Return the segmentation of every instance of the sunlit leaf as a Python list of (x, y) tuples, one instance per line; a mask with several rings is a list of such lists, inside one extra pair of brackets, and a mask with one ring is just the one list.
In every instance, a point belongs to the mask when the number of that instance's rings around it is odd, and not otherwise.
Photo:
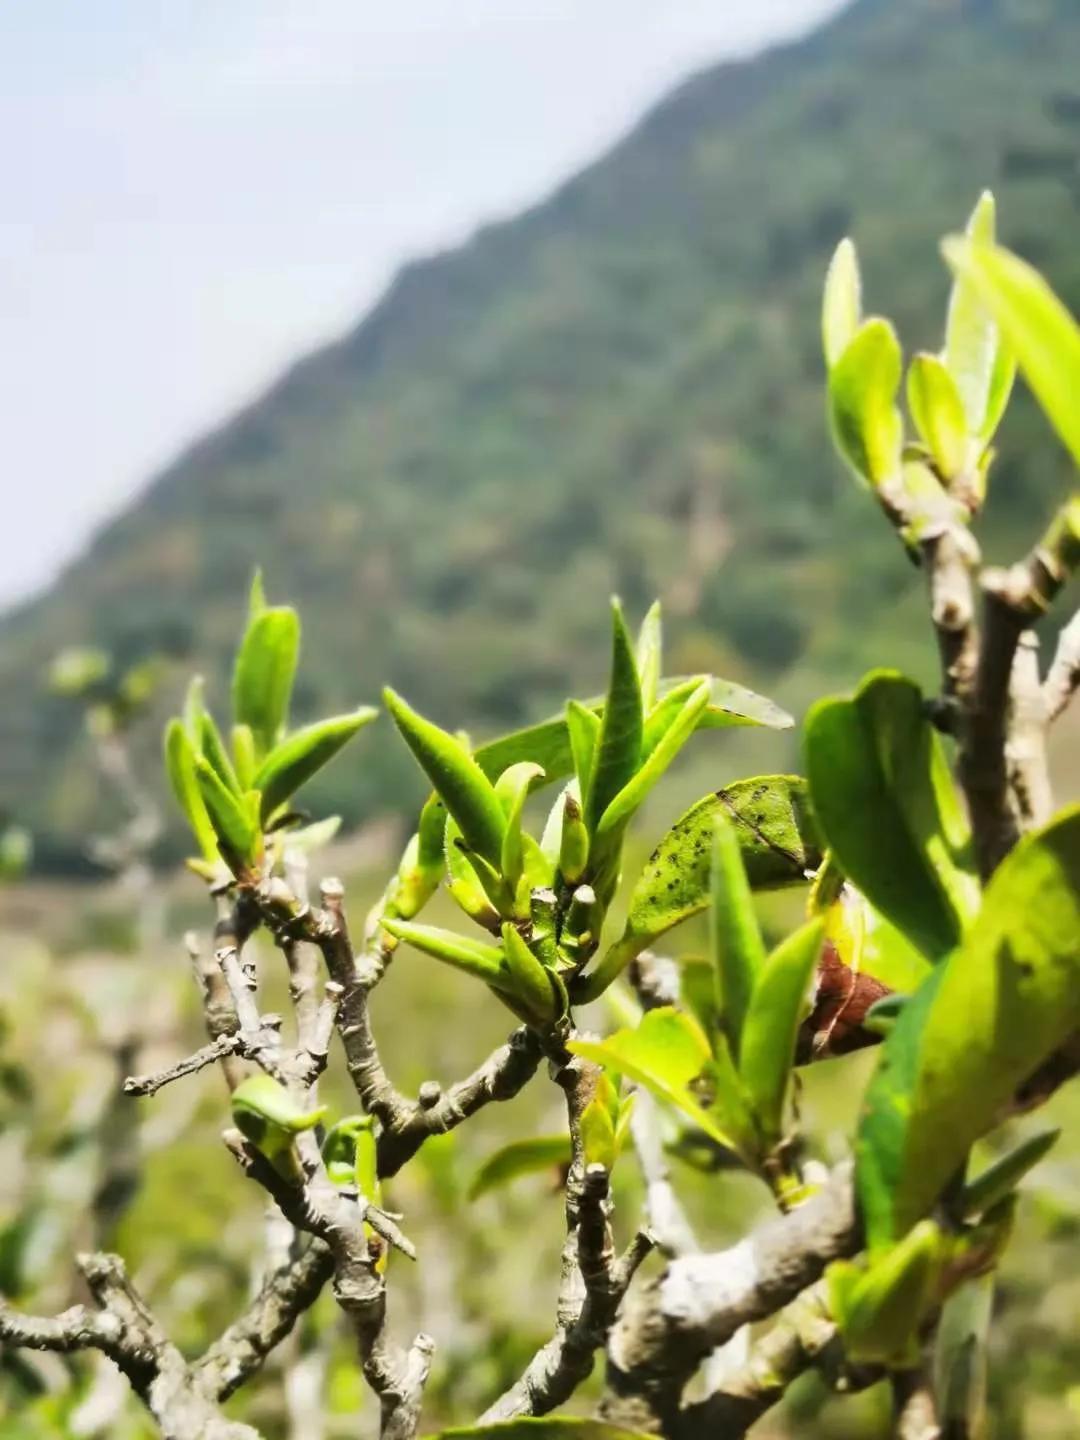
[(869, 1087), (857, 1138), (857, 1187), (868, 1243), (875, 1248), (891, 1244), (927, 1212), (963, 1162), (972, 1143), (989, 1129), (1018, 1089), (1080, 1023), (1080, 806), (1062, 812), (1046, 829), (1026, 836), (999, 866), (987, 888), (981, 910), (960, 948), (931, 974), (905, 1007), (882, 1049), (879, 1065)]
[[(1007, 348), (1003, 344), (997, 322), (983, 295), (966, 275), (957, 273), (949, 299), (943, 360), (955, 383), (965, 412), (967, 429), (973, 436), (985, 433), (990, 419), (992, 390), (996, 372), (998, 393), (993, 403), (1001, 405), (1002, 366), (1008, 363)], [(991, 192), (983, 191), (970, 217), (965, 231), (969, 239), (981, 245), (991, 245), (995, 242), (996, 219), (994, 198)]]
[(967, 822), (937, 736), (926, 717), (922, 695), (915, 683), (894, 672), (877, 670), (866, 678), (853, 698), (820, 700), (807, 715), (804, 736), (807, 771), (816, 817), (843, 870), (874, 906), (930, 957), (942, 956), (957, 943), (978, 904), (978, 887), (971, 868)]
[(774, 950), (764, 962), (751, 995), (742, 1030), (738, 1069), (764, 1150), (772, 1151), (784, 1138), (784, 1104), (793, 1065), (798, 1028), (808, 1006), (810, 985), (821, 950), (825, 922), (819, 918), (800, 927)]
[(1080, 406), (1076, 403), (1080, 388), (1080, 326), (1037, 271), (1010, 251), (984, 243), (953, 237), (943, 242), (944, 255), (953, 269), (992, 312), (1014, 350), (1025, 378), (1076, 463), (1080, 465)]
[(400, 732), (459, 827), (468, 847), (496, 867), (500, 865), (503, 838), (506, 826), (504, 811), (490, 781), (461, 742), (415, 712), (396, 692), (388, 688), (384, 692), (385, 703)]
[(249, 725), (255, 738), (257, 753), (260, 758), (275, 745), (282, 733), (287, 719), (300, 644), (300, 622), (296, 611), (289, 607), (264, 608), (250, 620), (236, 657), (232, 686), (234, 722)]
[(625, 931), (594, 971), (574, 983), (578, 999), (595, 998), (629, 961), (669, 929), (703, 911), (709, 903), (711, 861), (718, 816), (731, 821), (752, 889), (771, 889), (804, 882), (808, 872), (820, 864), (822, 849), (810, 810), (806, 783), (797, 776), (760, 776), (737, 782), (701, 799), (675, 823), (651, 856), (632, 891)]
[(831, 370), (828, 384), (831, 421), (837, 448), (856, 475), (875, 488), (899, 474), (903, 426), (895, 402), (901, 379), (902, 359), (900, 346), (893, 327), (883, 318), (866, 319)]
[(179, 719), (173, 719), (165, 730), (164, 745), (166, 771), (175, 796), (191, 828), (203, 859), (214, 862), (218, 854), (215, 830), (210, 818), (197, 777), (196, 764), (197, 756), (183, 722)]
[(954, 379), (942, 361), (934, 355), (923, 353), (915, 356), (909, 366), (907, 384), (908, 403), (912, 418), (933, 459), (939, 474), (946, 479), (956, 477), (963, 469), (967, 458), (968, 434), (964, 405)]
[(857, 333), (861, 320), (861, 282), (856, 250), (851, 238), (844, 238), (837, 247), (826, 275), (822, 315), (822, 335), (826, 363), (830, 368), (837, 363)]
[(319, 721), (294, 732), (274, 747), (261, 764), (254, 777), (254, 787), (263, 793), (263, 817), (267, 817), (283, 802), (288, 799), (334, 758), (359, 730), (376, 718), (378, 712), (373, 707), (362, 707), (355, 712)]
[(723, 813), (717, 813), (714, 825), (710, 903), (710, 940), (718, 1000), (718, 1013), (733, 1056), (739, 1060), (744, 1020), (750, 1005), (750, 999), (766, 959), (766, 953), (735, 826)]
[(596, 833), (605, 810), (634, 775), (640, 762), (643, 724), (642, 698), (633, 647), (620, 607), (614, 602), (612, 609), (613, 632), (610, 682), (583, 803), (585, 823), (591, 835)]

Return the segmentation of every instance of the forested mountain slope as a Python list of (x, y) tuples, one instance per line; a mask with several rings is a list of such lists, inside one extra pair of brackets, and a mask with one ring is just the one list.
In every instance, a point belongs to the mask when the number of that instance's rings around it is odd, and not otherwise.
[[(894, 316), (909, 347), (938, 347), (947, 279), (936, 242), (961, 223), (983, 185), (997, 190), (1004, 238), (1043, 268), (1061, 293), (1080, 310), (1080, 5), (1074, 0), (861, 0), (802, 43), (694, 76), (609, 154), (526, 215), (484, 230), (459, 250), (405, 267), (377, 308), (339, 342), (303, 360), (259, 401), (181, 456), (49, 592), (0, 624), (0, 805), (36, 828), (45, 861), (70, 859), (99, 799), (73, 708), (45, 694), (42, 674), (57, 648), (84, 639), (136, 654), (158, 645), (192, 652), (171, 681), (198, 662), (219, 694), (253, 564), (263, 564), (271, 597), (298, 602), (307, 632), (298, 703), (322, 711), (374, 699), (387, 680), (445, 723), (488, 732), (540, 714), (604, 672), (605, 596), (617, 590), (633, 612), (659, 592), (667, 604), (674, 670), (714, 668), (770, 691), (796, 708), (816, 682), (848, 683), (873, 656), (920, 662), (919, 580), (829, 450), (825, 432), (817, 318), (828, 253), (845, 232), (857, 237), (871, 306)], [(1067, 481), (1065, 457), (1023, 403), (1007, 421), (990, 510), (993, 534), (1026, 539)], [(332, 782), (354, 818), (393, 806), (411, 762), (383, 724), (333, 769)]]

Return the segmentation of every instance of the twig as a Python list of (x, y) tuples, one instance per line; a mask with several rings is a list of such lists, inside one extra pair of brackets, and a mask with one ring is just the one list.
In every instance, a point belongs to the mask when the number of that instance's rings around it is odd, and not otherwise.
[(231, 1325), (195, 1364), (202, 1383), (221, 1400), (226, 1399), (258, 1370), (268, 1355), (290, 1332), (303, 1312), (313, 1304), (332, 1274), (333, 1260), (329, 1247), (320, 1239), (313, 1239), (300, 1257), (269, 1274), (246, 1312)]
[(1008, 784), (1020, 828), (1024, 832), (1047, 823), (1054, 809), (1047, 750), (1047, 710), (1040, 679), (1038, 661), (1038, 638), (1032, 630), (1025, 630), (1020, 637), (1014, 661), (1011, 682), (1011, 716), (1006, 744), (1006, 757)]
[(0, 1339), (12, 1345), (64, 1352), (87, 1348), (99, 1349), (115, 1362), (152, 1415), (167, 1440), (260, 1440), (253, 1427), (225, 1419), (217, 1408), (216, 1397), (200, 1385), (199, 1376), (165, 1334), (129, 1280), (119, 1256), (95, 1253), (78, 1257), (77, 1263), (98, 1308), (96, 1312), (80, 1304), (51, 1319), (21, 1315), (0, 1301)]
[(675, 1258), (661, 1277), (627, 1299), (608, 1342), (608, 1392), (601, 1408), (604, 1419), (627, 1428), (668, 1430), (675, 1425), (683, 1387), (708, 1353), (746, 1324), (773, 1314), (820, 1277), (828, 1262), (854, 1252), (860, 1240), (853, 1205), (850, 1167), (841, 1166), (816, 1196), (799, 1208), (768, 1223), (726, 1251)]
[(125, 1078), (123, 1085), (124, 1094), (136, 1097), (150, 1096), (171, 1082), (197, 1072), (219, 1060), (244, 1054), (245, 1040), (239, 1033), (223, 1035), (192, 1054), (158, 1071)]
[(894, 1434), (897, 1440), (941, 1440), (942, 1431), (938, 1422), (932, 1386), (928, 1375), (923, 1368), (898, 1372), (892, 1376), (894, 1418)]
[(952, 526), (923, 541), (921, 548), (927, 578), (932, 620), (937, 638), (942, 668), (945, 700), (966, 703), (971, 694), (978, 662), (978, 635), (975, 623), (974, 589), (972, 575), (978, 554), (970, 535)]
[(1027, 558), (1007, 569), (989, 569), (983, 572), (984, 618), (982, 642), (972, 698), (962, 736), (959, 773), (968, 801), (979, 869), (986, 880), (1019, 838), (1019, 825), (1010, 803), (1006, 749), (1010, 716), (1010, 689), (1016, 652), (1023, 631), (1046, 613), (1080, 559), (1080, 539), (1076, 531), (1076, 501), (1064, 507)]
[(1043, 688), (1047, 722), (1051, 723), (1063, 713), (1080, 685), (1080, 609), (1059, 634), (1057, 649)]
[(782, 1311), (767, 1334), (753, 1346), (745, 1365), (704, 1400), (683, 1407), (679, 1413), (676, 1431), (677, 1436), (713, 1435), (735, 1440), (782, 1397), (789, 1385), (806, 1370), (816, 1364), (836, 1340), (837, 1330), (825, 1303), (822, 1281), (803, 1293)]
[(599, 1071), (593, 1064), (575, 1058), (554, 1077), (566, 1093), (572, 1145), (572, 1161), (566, 1188), (567, 1237), (563, 1248), (555, 1334), (532, 1358), (522, 1375), (481, 1417), (481, 1425), (525, 1415), (542, 1416), (564, 1402), (592, 1370), (595, 1353), (605, 1342), (619, 1304), (638, 1266), (652, 1248), (651, 1237), (640, 1233), (620, 1262), (615, 1257), (610, 1221), (611, 1200), (608, 1169), (602, 1164), (585, 1164), (580, 1118), (594, 1091)]

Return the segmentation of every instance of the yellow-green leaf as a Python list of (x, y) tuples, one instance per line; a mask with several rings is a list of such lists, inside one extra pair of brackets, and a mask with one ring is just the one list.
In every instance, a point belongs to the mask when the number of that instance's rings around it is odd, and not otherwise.
[(825, 280), (822, 320), (823, 345), (827, 366), (831, 369), (839, 360), (857, 333), (861, 320), (861, 281), (856, 250), (852, 240), (846, 237), (839, 244), (830, 263)]
[(902, 355), (896, 333), (887, 320), (875, 317), (865, 321), (831, 370), (828, 385), (831, 422), (837, 449), (856, 475), (875, 488), (901, 473), (902, 421), (895, 402), (901, 379)]

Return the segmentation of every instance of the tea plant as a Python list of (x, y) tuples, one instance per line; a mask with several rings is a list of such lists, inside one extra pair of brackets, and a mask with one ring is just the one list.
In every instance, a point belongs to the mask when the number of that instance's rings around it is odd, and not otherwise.
[[(984, 565), (972, 529), (991, 492), (994, 444), (1018, 367), (1075, 460), (1080, 464), (1080, 330), (1035, 271), (995, 243), (993, 200), (983, 196), (965, 235), (944, 242), (954, 279), (941, 354), (916, 354), (906, 369), (907, 421), (898, 407), (904, 356), (889, 321), (863, 315), (857, 254), (845, 240), (827, 273), (823, 329), (830, 423), (838, 450), (924, 574), (942, 664), (939, 695), (886, 668), (811, 708), (803, 728), (804, 775), (758, 775), (704, 796), (661, 839), (640, 874), (625, 874), (625, 838), (642, 805), (698, 731), (792, 723), (771, 701), (708, 675), (664, 678), (659, 608), (633, 634), (615, 603), (607, 690), (548, 721), (475, 748), (386, 690), (384, 707), (433, 789), (393, 878), (353, 941), (340, 882), (327, 877), (311, 902), (304, 859), (334, 824), (304, 816), (296, 793), (376, 717), (368, 707), (294, 730), (288, 716), (300, 641), (296, 612), (268, 604), (257, 579), (235, 667), (230, 726), (223, 733), (195, 683), (165, 736), (166, 767), (199, 851), (190, 863), (218, 907), (213, 956), (201, 965), (209, 1043), (196, 1053), (125, 1085), (140, 1096), (220, 1063), (233, 1093), (226, 1142), (242, 1174), (271, 1197), (295, 1232), (290, 1254), (234, 1323), (193, 1360), (164, 1334), (114, 1255), (79, 1258), (94, 1304), (42, 1319), (0, 1307), (0, 1333), (10, 1344), (60, 1350), (96, 1347), (116, 1361), (167, 1437), (253, 1437), (254, 1427), (221, 1411), (328, 1285), (344, 1316), (388, 1440), (412, 1440), (437, 1336), (400, 1343), (389, 1327), (390, 1251), (425, 1264), (382, 1192), (425, 1144), (531, 1084), (555, 1083), (565, 1095), (565, 1134), (521, 1138), (486, 1164), (477, 1191), (552, 1161), (567, 1165), (560, 1290), (551, 1336), (467, 1434), (535, 1424), (568, 1401), (605, 1352), (607, 1381), (596, 1418), (559, 1420), (566, 1434), (740, 1435), (810, 1367), (849, 1390), (889, 1380), (899, 1436), (975, 1436), (981, 1428), (994, 1271), (1015, 1222), (1017, 1184), (1054, 1142), (1054, 1131), (1035, 1131), (980, 1171), (970, 1165), (972, 1146), (1008, 1117), (1036, 1108), (1080, 1067), (1080, 807), (1054, 808), (1046, 734), (1080, 684), (1080, 617), (1065, 627), (1044, 677), (1032, 626), (1046, 614), (1080, 560), (1080, 494), (1067, 499), (1031, 552), (1006, 569)], [(402, 1094), (378, 1045), (369, 1003), (403, 946), (468, 974), (482, 1000), (509, 1010), (517, 1023), (508, 1041), (457, 1084)], [(712, 1171), (719, 1204), (733, 1163), (760, 1179), (778, 1214), (727, 1250), (699, 1250), (666, 1170), (660, 1117), (675, 1118)], [(794, 1069), (875, 1044), (879, 1049), (847, 1161), (826, 1170), (791, 1105)], [(646, 1179), (646, 1212), (626, 1250), (615, 1252), (611, 1171), (634, 1151)], [(263, 929), (290, 975), (291, 1021), (263, 1012), (247, 941)], [(771, 950), (760, 929), (754, 894), (784, 886), (803, 889), (804, 920)], [(654, 948), (682, 922), (708, 914), (710, 962), (673, 967)], [(331, 1117), (316, 1093), (336, 1042), (360, 1107)], [(604, 995), (619, 1027), (601, 1037), (581, 1027), (582, 1007)], [(418, 918), (441, 887), (462, 913), (452, 930)], [(709, 1359), (753, 1322), (767, 1322), (746, 1354)], [(542, 826), (529, 823), (539, 791), (550, 800)], [(636, 1275), (654, 1249), (666, 1262)]]

